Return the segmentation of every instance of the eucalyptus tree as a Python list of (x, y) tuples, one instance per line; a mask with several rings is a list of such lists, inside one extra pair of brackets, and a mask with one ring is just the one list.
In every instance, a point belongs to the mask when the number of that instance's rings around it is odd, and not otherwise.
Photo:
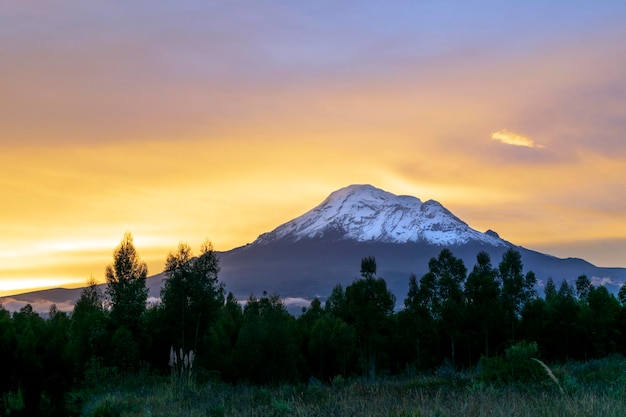
[(110, 318), (114, 329), (124, 326), (132, 333), (137, 334), (141, 328), (142, 317), (146, 309), (147, 295), (146, 279), (148, 270), (146, 263), (141, 260), (134, 246), (132, 236), (128, 231), (124, 236), (120, 244), (113, 253), (114, 262), (106, 267), (107, 294), (110, 299)]
[(165, 270), (166, 278), (161, 292), (162, 312), (172, 344), (186, 351), (195, 350), (198, 355), (199, 345), (210, 326), (217, 319), (220, 309), (224, 303), (224, 284), (218, 280), (219, 266), (219, 260), (210, 242), (206, 241), (202, 245), (198, 256), (194, 257), (192, 250), (186, 243), (180, 243), (176, 252), (170, 252), (166, 261)]
[(363, 364), (364, 374), (373, 378), (376, 374), (376, 362), (377, 354), (384, 343), (383, 333), (389, 329), (390, 320), (395, 304), (395, 295), (388, 289), (384, 278), (376, 278), (376, 263), (373, 257), (362, 258), (361, 267), (361, 278), (356, 280), (346, 288), (345, 297), (346, 307), (349, 323), (353, 325), (358, 337)]
[(498, 270), (492, 266), (490, 257), (487, 252), (481, 251), (477, 256), (477, 262), (468, 276), (465, 285), (464, 291), (467, 304), (467, 316), (469, 323), (480, 327), (484, 342), (484, 349), (483, 354), (489, 357), (490, 337), (492, 332), (498, 328), (502, 314), (499, 300), (501, 289)]
[(500, 277), (502, 281), (501, 300), (505, 315), (511, 327), (511, 339), (515, 342), (515, 328), (524, 305), (536, 296), (534, 287), (536, 283), (536, 278), (534, 273), (530, 270), (524, 277), (523, 272), (523, 266), (520, 253), (513, 248), (509, 248), (503, 255), (499, 268)]
[(462, 260), (455, 257), (449, 249), (445, 248), (440, 253), (437, 258), (432, 258), (429, 262), (429, 270), (422, 279), (422, 283), (428, 283), (432, 299), (430, 301), (432, 315), (443, 333), (448, 336), (450, 341), (452, 366), (456, 366), (456, 353), (455, 342), (462, 331), (465, 319), (465, 305), (463, 289), (467, 274), (467, 270)]
[(433, 274), (426, 274), (420, 281), (413, 272), (409, 278), (409, 289), (404, 304), (405, 308), (398, 313), (398, 322), (404, 336), (409, 338), (409, 343), (412, 347), (413, 354), (409, 353), (409, 357), (414, 357), (414, 361), (418, 368), (434, 366), (433, 359), (435, 359), (437, 349), (435, 347), (438, 343), (438, 327), (434, 319), (433, 312), (433, 307), (436, 303), (435, 298), (435, 283)]
[(102, 361), (108, 349), (109, 338), (107, 334), (107, 323), (108, 319), (104, 297), (93, 276), (88, 282), (87, 286), (82, 290), (79, 298), (76, 303), (72, 314), (67, 351), (73, 362), (73, 368), (76, 380), (84, 380), (84, 375), (87, 364), (94, 361)]
[(138, 369), (140, 362), (140, 351), (143, 346), (143, 324), (148, 292), (146, 285), (147, 270), (147, 264), (141, 260), (133, 243), (133, 237), (128, 231), (113, 254), (114, 262), (107, 266), (105, 272), (107, 284), (106, 292), (109, 298), (110, 308), (111, 348), (108, 354), (109, 362), (120, 371), (127, 372)]
[(297, 380), (299, 375), (298, 368), (300, 357), (298, 335), (295, 318), (289, 314), (279, 296), (275, 294), (270, 296), (265, 293), (259, 300), (253, 294), (249, 297), (244, 307), (243, 316), (243, 324), (239, 332), (235, 350), (235, 367), (240, 380), (256, 383), (276, 383), (291, 382)]

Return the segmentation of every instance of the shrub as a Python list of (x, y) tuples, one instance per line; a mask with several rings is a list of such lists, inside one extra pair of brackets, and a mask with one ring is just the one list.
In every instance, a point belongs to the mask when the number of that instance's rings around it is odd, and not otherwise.
[(491, 357), (493, 358), (481, 357), (479, 364), (479, 375), (482, 381), (504, 384), (514, 382), (526, 382), (534, 380), (542, 373), (541, 365), (532, 359), (537, 356), (538, 351), (537, 342), (519, 342), (506, 349), (504, 357)]

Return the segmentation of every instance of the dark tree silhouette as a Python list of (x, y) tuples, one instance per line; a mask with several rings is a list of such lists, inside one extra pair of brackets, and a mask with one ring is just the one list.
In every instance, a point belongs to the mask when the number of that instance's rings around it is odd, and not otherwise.
[(110, 298), (111, 308), (110, 317), (114, 330), (124, 325), (131, 333), (138, 334), (141, 329), (142, 316), (146, 309), (147, 291), (145, 280), (147, 275), (147, 264), (141, 260), (133, 244), (133, 236), (127, 232), (119, 245), (113, 253), (114, 263), (106, 267), (107, 294)]
[(395, 297), (387, 288), (384, 278), (375, 278), (376, 270), (375, 258), (369, 257), (362, 260), (361, 266), (362, 278), (355, 281), (346, 288), (345, 296), (349, 323), (353, 324), (358, 336), (363, 363), (363, 374), (373, 378), (376, 374), (376, 359), (378, 350), (383, 343), (382, 333), (388, 328), (389, 320), (395, 305)]
[(206, 241), (202, 246), (200, 255), (194, 258), (190, 247), (184, 243), (179, 244), (177, 252), (171, 252), (168, 256), (165, 267), (166, 278), (161, 293), (163, 312), (163, 317), (170, 331), (171, 342), (185, 351), (194, 350), (198, 359), (202, 355), (200, 342), (212, 323), (216, 320), (219, 310), (224, 303), (224, 285), (218, 280), (219, 266), (219, 260), (210, 242)]

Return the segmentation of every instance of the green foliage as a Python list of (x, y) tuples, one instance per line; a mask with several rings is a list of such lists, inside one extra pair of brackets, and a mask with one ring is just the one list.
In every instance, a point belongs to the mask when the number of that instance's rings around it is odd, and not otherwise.
[(362, 259), (361, 262), (361, 267), (360, 271), (362, 278), (371, 278), (375, 277), (377, 270), (377, 264), (374, 256), (369, 256)]
[(175, 346), (185, 349), (194, 349), (201, 357), (206, 349), (202, 345), (203, 337), (217, 318), (219, 310), (224, 303), (224, 284), (218, 281), (219, 265), (219, 260), (210, 242), (206, 241), (201, 248), (201, 252), (198, 257), (194, 257), (190, 247), (183, 243), (179, 244), (177, 252), (171, 252), (168, 256), (165, 267), (166, 280), (161, 291), (162, 305), (162, 317), (167, 328), (166, 335)]
[(592, 290), (593, 286), (591, 282), (587, 276), (583, 274), (578, 277), (575, 284), (576, 290), (576, 294), (578, 298), (581, 302), (586, 302), (589, 294)]
[(538, 353), (538, 347), (536, 342), (520, 342), (506, 349), (504, 357), (481, 357), (479, 363), (480, 375), (481, 381), (492, 382), (502, 384), (509, 384), (515, 382), (527, 382), (536, 380), (541, 374), (541, 366), (531, 359), (536, 357)]
[(0, 398), (0, 415), (5, 415), (7, 416), (23, 411), (25, 407), (23, 399), (22, 393), (19, 389), (17, 392), (7, 391), (3, 391)]
[(232, 293), (228, 293), (225, 304), (220, 308), (217, 320), (209, 329), (202, 340), (206, 350), (206, 356), (207, 360), (201, 364), (207, 369), (212, 370), (218, 374), (222, 380), (230, 382), (236, 382), (235, 361), (235, 357), (234, 353), (240, 330), (243, 324), (243, 314), (241, 306)]
[(295, 319), (286, 310), (278, 295), (265, 295), (259, 299), (251, 295), (244, 308), (243, 319), (243, 324), (238, 336), (235, 352), (239, 377), (244, 380), (255, 383), (277, 383), (297, 380), (298, 374), (297, 365), (299, 361), (299, 352)]
[(25, 413), (33, 415), (38, 413), (40, 408), (41, 398), (44, 388), (43, 381), (41, 377), (44, 373), (45, 345), (45, 321), (33, 310), (31, 305), (27, 304), (12, 316), (16, 332), (17, 343), (14, 357), (17, 363), (17, 369), (18, 385), (21, 391), (25, 407)]
[[(496, 269), (486, 253), (479, 253), (469, 276), (463, 262), (446, 249), (430, 261), (428, 273), (421, 278), (410, 275), (404, 309), (394, 312), (395, 300), (383, 278), (377, 277), (375, 257), (362, 258), (361, 277), (345, 288), (337, 284), (324, 304), (316, 297), (298, 319), (289, 314), (278, 295), (251, 296), (243, 308), (231, 292), (224, 300), (224, 286), (217, 280), (218, 260), (208, 242), (197, 259), (184, 243), (168, 259), (168, 276), (161, 305), (145, 309), (144, 263), (139, 260), (128, 233), (114, 254), (114, 263), (107, 268), (109, 305), (92, 279), (83, 291), (71, 316), (52, 307), (44, 320), (28, 305), (12, 315), (0, 305), (0, 351), (3, 376), (0, 380), (0, 414), (45, 415), (184, 415), (476, 415), (472, 410), (491, 410), (496, 394), (521, 403), (519, 392), (556, 393), (554, 381), (566, 391), (569, 402), (560, 403), (572, 415), (611, 415), (612, 410), (594, 408), (597, 401), (607, 401), (615, 410), (624, 411), (614, 399), (626, 396), (626, 377), (623, 357), (597, 360), (607, 355), (626, 352), (626, 306), (604, 287), (594, 287), (584, 275), (575, 284), (547, 282), (545, 299), (534, 294), (534, 274), (523, 275), (520, 255), (508, 250)], [(178, 367), (174, 379), (168, 378), (167, 354), (173, 344), (178, 353), (184, 343), (187, 358), (195, 345), (200, 349), (192, 366)], [(480, 355), (478, 378), (468, 373)], [(463, 409), (456, 409), (437, 399), (444, 397)], [(520, 414), (522, 407), (505, 414), (503, 404), (498, 415)], [(539, 352), (549, 366), (533, 361)], [(533, 415), (551, 415), (536, 406)], [(510, 345), (514, 339), (538, 341)], [(559, 411), (543, 399), (546, 410)], [(583, 364), (572, 364), (571, 360), (591, 359)], [(232, 383), (237, 387), (221, 385), (221, 381)], [(264, 384), (262, 389), (245, 383)], [(368, 378), (354, 379), (359, 374)]]
[(292, 408), (287, 401), (276, 399), (272, 401), (272, 413), (271, 415), (276, 417), (285, 416), (291, 415), (292, 411)]
[(330, 295), (327, 299), (325, 305), (325, 310), (329, 313), (338, 318), (345, 320), (347, 319), (348, 315), (345, 292), (341, 284), (337, 284), (333, 289)]
[(376, 269), (376, 263), (374, 257), (363, 258), (361, 269), (363, 278), (356, 280), (346, 288), (345, 296), (348, 322), (354, 326), (361, 348), (361, 359), (363, 363), (362, 367), (364, 376), (375, 377), (377, 354), (381, 350), (385, 339), (383, 333), (388, 328), (395, 304), (395, 297), (388, 289), (384, 279), (374, 277)]
[[(0, 358), (12, 358), (15, 353), (17, 345), (17, 340), (16, 329), (14, 325), (14, 320), (12, 320), (9, 312), (0, 304)], [(0, 392), (4, 393), (8, 393), (15, 387), (18, 370), (15, 361), (3, 360), (2, 363), (2, 378), (0, 378)]]
[(147, 290), (145, 282), (147, 274), (147, 264), (140, 259), (134, 246), (132, 235), (127, 232), (119, 245), (113, 253), (114, 262), (106, 267), (107, 293), (110, 298), (111, 307), (110, 318), (114, 330), (123, 325), (130, 330), (133, 334), (137, 334), (141, 328), (141, 321), (146, 308)]
[(426, 274), (419, 282), (415, 274), (411, 274), (409, 280), (409, 290), (404, 303), (406, 308), (396, 314), (399, 328), (396, 332), (396, 342), (399, 347), (403, 347), (407, 362), (415, 365), (420, 369), (432, 369), (439, 360), (438, 349), (439, 329), (433, 315), (432, 309), (435, 304), (435, 278), (433, 274)]
[(484, 355), (488, 357), (490, 353), (490, 342), (497, 329), (502, 326), (502, 308), (498, 300), (500, 296), (501, 289), (500, 282), (498, 278), (498, 270), (492, 267), (489, 254), (485, 252), (480, 252), (477, 256), (477, 262), (468, 277), (465, 284), (464, 290), (467, 306), (467, 326), (474, 329), (475, 333), (483, 336), (484, 345), (480, 352)]
[[(161, 382), (138, 388), (122, 387), (115, 392), (95, 396), (86, 403), (82, 415), (92, 416), (95, 409), (130, 417), (149, 416), (278, 416), (287, 415), (316, 417), (323, 416), (457, 416), (476, 417), (486, 415), (500, 417), (515, 415), (527, 416), (616, 417), (626, 415), (626, 404), (623, 400), (626, 390), (623, 385), (608, 386), (602, 384), (586, 383), (576, 388), (567, 395), (562, 395), (549, 385), (537, 384), (516, 384), (500, 386), (482, 382), (471, 382), (471, 374), (453, 379), (430, 376), (422, 376), (415, 380), (389, 379), (373, 383), (365, 383), (361, 380), (349, 380), (340, 385), (328, 386), (304, 387), (300, 385), (266, 387), (256, 387), (244, 385), (233, 386), (209, 384), (197, 387), (193, 395), (181, 400), (174, 398), (169, 382)], [(570, 370), (557, 368), (553, 370), (559, 377)]]
[(433, 306), (433, 316), (438, 320), (438, 324), (441, 329), (449, 338), (451, 345), (451, 358), (452, 366), (456, 368), (456, 357), (455, 342), (458, 338), (466, 316), (463, 291), (463, 287), (466, 277), (467, 270), (461, 259), (455, 257), (449, 249), (443, 249), (437, 258), (432, 258), (429, 263), (429, 273), (433, 276), (436, 297)]
[(310, 331), (310, 340), (308, 346), (308, 350), (311, 360), (311, 368), (315, 370), (314, 374), (324, 381), (328, 381), (332, 377), (338, 375), (348, 375), (349, 364), (354, 356), (356, 336), (354, 329), (340, 319), (329, 315), (326, 315), (317, 319), (314, 323)]
[(122, 415), (118, 405), (110, 401), (106, 401), (101, 404), (99, 404), (93, 412), (93, 417), (116, 417)]
[(626, 307), (626, 284), (623, 284), (620, 288), (618, 294), (618, 298), (622, 306), (622, 307)]
[(140, 360), (140, 354), (139, 347), (132, 333), (124, 325), (115, 330), (111, 342), (113, 361), (119, 372), (124, 373), (133, 372), (139, 370)]
[(511, 248), (505, 252), (499, 265), (500, 278), (502, 283), (501, 298), (501, 302), (504, 312), (510, 323), (511, 335), (511, 339), (515, 341), (515, 329), (520, 315), (525, 304), (534, 298), (535, 294), (534, 287), (536, 283), (536, 279), (532, 271), (527, 273), (525, 278), (523, 274), (523, 266), (520, 253)]
[(74, 379), (83, 380), (86, 367), (92, 358), (103, 358), (109, 349), (109, 337), (107, 333), (107, 313), (104, 307), (104, 298), (92, 277), (88, 282), (88, 286), (84, 288), (74, 308), (71, 318), (69, 337), (66, 349), (66, 354), (69, 358), (74, 370)]

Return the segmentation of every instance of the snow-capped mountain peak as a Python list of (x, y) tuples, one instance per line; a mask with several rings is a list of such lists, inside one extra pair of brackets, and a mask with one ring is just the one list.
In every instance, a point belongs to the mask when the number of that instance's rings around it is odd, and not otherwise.
[(319, 205), (306, 213), (280, 226), (271, 232), (262, 235), (253, 243), (263, 244), (281, 240), (293, 241), (331, 236), (342, 239), (348, 239), (364, 242), (402, 243), (413, 242), (423, 242), (443, 246), (464, 244), (472, 241), (497, 246), (507, 245), (497, 235), (478, 232), (454, 215), (439, 203), (433, 200), (422, 202), (419, 198), (408, 196), (398, 196), (369, 185), (351, 185), (332, 193)]

